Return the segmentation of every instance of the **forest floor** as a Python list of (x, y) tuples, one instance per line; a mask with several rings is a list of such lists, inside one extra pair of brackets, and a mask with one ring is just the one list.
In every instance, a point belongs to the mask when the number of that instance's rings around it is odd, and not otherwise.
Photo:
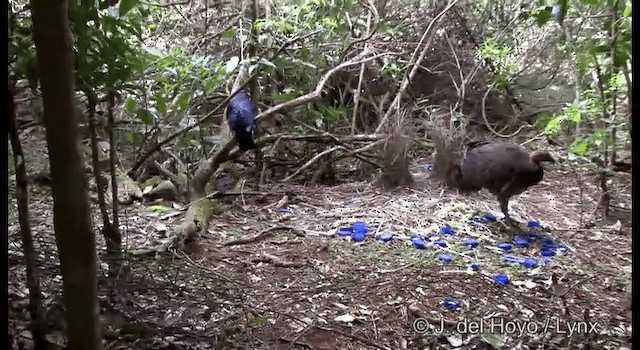
[[(587, 343), (599, 349), (630, 349), (631, 326), (628, 317), (631, 276), (631, 175), (617, 172), (609, 184), (612, 196), (610, 219), (600, 220), (596, 207), (600, 196), (597, 175), (557, 167), (547, 170), (544, 181), (509, 203), (526, 232), (528, 219), (541, 221), (543, 234), (566, 247), (545, 261), (540, 255), (541, 239), (532, 240), (529, 245), (504, 252), (496, 245), (512, 239), (499, 222), (476, 225), (468, 219), (491, 211), (499, 217), (497, 200), (485, 192), (463, 196), (436, 187), (422, 166), (413, 168), (418, 184), (415, 188), (384, 192), (363, 181), (328, 187), (271, 184), (259, 189), (269, 195), (225, 199), (207, 231), (195, 241), (189, 254), (172, 250), (152, 256), (129, 256), (130, 273), (126, 280), (108, 281), (104, 264), (100, 263), (99, 284), (104, 338), (111, 346), (135, 349), (413, 349), (422, 348), (479, 349), (503, 346), (510, 349), (567, 348)], [(31, 223), (42, 270), (42, 280), (51, 340), (61, 342), (64, 334), (60, 278), (52, 224), (52, 204), (49, 187), (31, 186), (30, 211)], [(18, 343), (28, 343), (28, 301), (14, 192), (15, 182), (12, 175), (9, 184), (9, 334), (17, 350)], [(175, 203), (147, 203), (122, 207), (120, 221), (128, 251), (162, 239), (183, 217), (184, 208)], [(33, 131), (23, 138), (30, 173), (38, 170), (31, 167), (48, 163), (41, 131)], [(445, 248), (428, 243), (424, 249), (416, 249), (406, 236), (415, 232), (429, 237), (446, 224), (455, 229), (454, 234), (437, 234), (448, 243)], [(336, 229), (358, 220), (365, 221), (370, 229), (366, 241), (359, 243), (334, 235)], [(540, 266), (532, 268), (501, 261), (505, 253), (535, 258)], [(376, 234), (390, 231), (397, 233), (393, 241), (384, 243), (375, 239)], [(510, 276), (507, 285), (494, 282), (497, 272)], [(462, 243), (471, 236), (480, 243), (473, 250)], [(448, 253), (452, 260), (445, 264), (437, 259), (440, 253)], [(451, 308), (444, 301), (450, 297), (460, 306)], [(472, 261), (481, 264), (477, 272), (467, 267)], [(94, 221), (96, 227), (102, 222), (96, 207)], [(104, 249), (103, 239), (98, 235), (99, 249)]]

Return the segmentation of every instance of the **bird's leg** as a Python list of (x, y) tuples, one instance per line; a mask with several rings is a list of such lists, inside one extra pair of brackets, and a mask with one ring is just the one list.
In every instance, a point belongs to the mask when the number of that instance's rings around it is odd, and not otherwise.
[(512, 218), (511, 218), (509, 214), (508, 209), (509, 198), (505, 196), (499, 196), (498, 200), (499, 200), (501, 210), (504, 215), (504, 220), (503, 224), (506, 229), (512, 231), (510, 230), (515, 230), (519, 232), (523, 231), (522, 230), (519, 226), (518, 222)]

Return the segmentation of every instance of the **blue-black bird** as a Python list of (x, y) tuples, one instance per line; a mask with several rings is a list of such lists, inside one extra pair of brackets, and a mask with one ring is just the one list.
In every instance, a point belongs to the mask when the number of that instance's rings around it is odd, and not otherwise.
[(511, 197), (522, 193), (542, 180), (544, 171), (541, 162), (548, 162), (555, 163), (554, 159), (548, 151), (538, 150), (531, 152), (519, 145), (505, 142), (474, 141), (467, 143), (467, 152), (463, 159), (458, 163), (454, 165), (455, 169), (451, 174), (457, 178), (453, 181), (461, 192), (476, 192), (484, 188), (497, 197), (500, 207), (506, 218), (509, 218), (508, 203)]
[(239, 148), (243, 152), (251, 149), (255, 149), (256, 145), (253, 139), (253, 130), (255, 123), (255, 118), (259, 111), (249, 95), (246, 91), (240, 91), (229, 101), (226, 113), (227, 121), (230, 128), (233, 132)]

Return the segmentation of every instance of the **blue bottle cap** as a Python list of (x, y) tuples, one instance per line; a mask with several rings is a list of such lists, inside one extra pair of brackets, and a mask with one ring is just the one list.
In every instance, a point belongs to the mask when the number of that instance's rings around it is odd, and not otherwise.
[(471, 247), (472, 248), (473, 248), (477, 247), (479, 244), (478, 240), (473, 238), (467, 238), (466, 240), (465, 238), (464, 245)]
[(455, 233), (455, 229), (449, 226), (450, 225), (446, 225), (441, 227), (440, 228), (440, 233), (448, 235), (452, 235)]
[(497, 244), (499, 248), (506, 251), (510, 251), (512, 249), (512, 245), (509, 243), (504, 242), (504, 243)]
[(451, 297), (445, 297), (443, 301), (443, 305), (448, 308), (453, 309), (460, 307), (460, 305), (461, 305), (459, 301)]
[(510, 263), (521, 263), (524, 259), (524, 258), (511, 254), (506, 254), (501, 257), (501, 261), (503, 262)]
[(337, 232), (338, 235), (341, 236), (351, 236), (353, 232), (351, 228), (352, 227), (341, 227)]
[(509, 283), (509, 277), (505, 274), (496, 274), (493, 279), (494, 279), (495, 282), (505, 285)]
[(529, 268), (534, 268), (538, 266), (539, 265), (537, 260), (533, 258), (528, 258), (530, 257), (526, 258), (521, 262), (522, 267), (523, 266)]
[(453, 257), (449, 254), (445, 253), (442, 253), (438, 255), (438, 260), (443, 263), (447, 263), (451, 262), (452, 258)]
[(433, 244), (441, 247), (447, 247), (447, 242), (443, 239), (438, 239), (434, 241), (433, 240)]
[(353, 232), (353, 233), (351, 236), (352, 240), (356, 242), (361, 242), (365, 240), (367, 235), (366, 236), (366, 232)]
[(531, 228), (537, 228), (541, 227), (540, 221), (536, 220), (529, 220), (527, 226)]
[(497, 219), (495, 215), (492, 213), (488, 212), (483, 215), (484, 220), (486, 220), (488, 222), (493, 222), (497, 221)]
[(546, 257), (552, 257), (556, 255), (556, 251), (555, 247), (542, 247), (540, 250), (540, 252), (541, 256)]
[(378, 236), (377, 239), (383, 242), (388, 242), (392, 240), (393, 238), (393, 233), (391, 232), (385, 232)]
[(469, 267), (473, 270), (478, 270), (480, 267), (480, 263), (476, 262), (473, 262), (469, 264)]
[(366, 233), (368, 228), (367, 229), (367, 224), (363, 221), (357, 221), (352, 224), (352, 228), (353, 232)]
[(424, 239), (416, 237), (412, 239), (413, 246), (418, 249), (425, 249), (426, 245), (426, 243)]
[(419, 238), (419, 239), (423, 239), (425, 238), (421, 235), (423, 234), (417, 233), (411, 233), (409, 236), (410, 239)]
[(516, 245), (520, 247), (525, 247), (529, 245), (529, 241), (526, 237), (519, 235), (518, 235), (514, 237), (513, 242)]

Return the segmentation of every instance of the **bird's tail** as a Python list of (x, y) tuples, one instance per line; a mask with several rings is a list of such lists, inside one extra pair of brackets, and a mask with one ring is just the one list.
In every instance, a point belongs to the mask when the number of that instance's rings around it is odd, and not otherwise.
[(235, 138), (238, 143), (238, 147), (242, 152), (253, 149), (257, 147), (253, 139), (252, 131), (247, 129), (243, 127), (235, 130)]

